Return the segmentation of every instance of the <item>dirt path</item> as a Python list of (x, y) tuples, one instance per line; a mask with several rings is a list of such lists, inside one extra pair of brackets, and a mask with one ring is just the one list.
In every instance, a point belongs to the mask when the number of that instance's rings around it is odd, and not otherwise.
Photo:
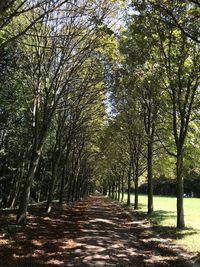
[(121, 208), (114, 204), (108, 199), (99, 195), (95, 195), (90, 198), (84, 200), (70, 207), (66, 207), (62, 212), (58, 210), (48, 216), (33, 212), (27, 227), (18, 231), (11, 245), (0, 245), (0, 267), (42, 267), (47, 266), (51, 267), (60, 266), (92, 266), (96, 267), (101, 266), (133, 266), (141, 267), (150, 266), (156, 267), (158, 266), (183, 267), (190, 266), (170, 248), (170, 243), (166, 240), (160, 240), (153, 235), (148, 223), (142, 223), (138, 221), (133, 221)]

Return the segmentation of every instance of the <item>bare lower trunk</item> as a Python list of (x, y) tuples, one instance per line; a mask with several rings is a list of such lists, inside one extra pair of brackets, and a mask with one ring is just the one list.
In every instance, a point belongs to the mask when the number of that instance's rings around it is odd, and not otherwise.
[(61, 181), (60, 188), (59, 203), (59, 207), (62, 207), (63, 205), (64, 194), (64, 190), (66, 182), (66, 164), (63, 170)]
[(121, 202), (123, 202), (124, 198), (124, 179), (122, 175), (122, 179), (121, 183), (122, 181), (121, 191), (122, 195), (121, 193)]
[(10, 206), (12, 208), (16, 207), (20, 194), (21, 185), (22, 179), (24, 175), (25, 167), (25, 152), (24, 155), (22, 157), (22, 163), (20, 167), (19, 165), (18, 171), (16, 184), (15, 193), (14, 195), (11, 203)]
[(135, 194), (134, 205), (134, 209), (136, 209), (137, 211), (138, 207), (138, 185), (139, 179), (138, 168), (139, 170), (138, 160), (136, 164), (135, 177)]
[(72, 180), (73, 178), (72, 183), (71, 197), (71, 201), (74, 202), (75, 200), (76, 187), (77, 183), (77, 175), (74, 171), (73, 175)]
[(148, 156), (147, 161), (148, 177), (148, 214), (152, 214), (153, 212), (153, 177), (152, 168), (153, 152), (153, 147), (152, 142), (149, 142), (148, 145)]
[(108, 196), (111, 197), (111, 185), (109, 183)]
[(68, 191), (67, 202), (69, 203), (71, 200), (71, 194), (72, 182), (72, 178), (70, 175), (69, 180), (69, 184)]
[(43, 183), (43, 182), (45, 174), (45, 170), (43, 166), (42, 170), (41, 175), (41, 180), (39, 184), (38, 183), (37, 196), (37, 202), (38, 204), (41, 200), (41, 196)]
[(120, 201), (120, 191), (121, 193), (120, 180), (121, 180), (119, 176), (118, 185), (118, 195), (117, 200)]
[(137, 211), (138, 207), (138, 177), (136, 177), (135, 180), (135, 194), (134, 205), (134, 209), (136, 209)]
[(80, 183), (81, 185), (80, 177), (78, 174), (77, 176), (75, 190), (75, 201), (78, 201), (79, 197)]
[(115, 186), (113, 182), (112, 187), (111, 194), (111, 198), (114, 199), (114, 194)]
[(127, 198), (127, 206), (130, 206), (130, 201), (131, 203), (130, 199), (131, 187), (131, 168), (129, 168), (128, 179), (128, 183)]
[(17, 221), (17, 224), (24, 225), (26, 224), (27, 216), (27, 208), (29, 203), (30, 193), (31, 188), (33, 181), (37, 168), (40, 157), (41, 152), (39, 149), (39, 152), (34, 154), (33, 158), (31, 161), (29, 168), (28, 175), (23, 188), (21, 197), (16, 221)]
[(115, 199), (117, 202), (118, 196), (118, 189), (117, 182), (116, 180), (115, 187)]
[(50, 183), (49, 188), (48, 196), (46, 206), (46, 213), (50, 213), (52, 208), (52, 203), (54, 195), (55, 184), (56, 182), (57, 176), (58, 166), (56, 162), (55, 165), (53, 167), (52, 175)]
[(177, 183), (177, 228), (180, 229), (184, 229), (185, 227), (184, 217), (183, 200), (184, 189), (183, 186), (183, 177), (182, 173), (183, 165), (183, 161), (182, 154), (179, 154), (177, 157), (176, 167)]
[(17, 196), (19, 191), (19, 186), (20, 178), (18, 177), (16, 177), (17, 181), (16, 181), (14, 186), (13, 193), (12, 193), (10, 198), (8, 202), (8, 206), (11, 208), (13, 208), (15, 203), (16, 203)]

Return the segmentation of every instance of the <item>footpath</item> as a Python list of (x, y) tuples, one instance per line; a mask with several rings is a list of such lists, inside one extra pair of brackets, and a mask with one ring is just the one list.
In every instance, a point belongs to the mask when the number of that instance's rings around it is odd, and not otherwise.
[(28, 226), (22, 229), (15, 234), (13, 242), (8, 244), (0, 245), (0, 267), (54, 267), (58, 266), (63, 267), (67, 266), (84, 267), (114, 266), (119, 267), (131, 266), (142, 267), (150, 266), (155, 267), (163, 266), (176, 267), (187, 267), (192, 266), (178, 253), (172, 248), (170, 242), (159, 238), (153, 235), (150, 226), (148, 222), (135, 220), (126, 212), (107, 198), (99, 194), (96, 194), (71, 206), (65, 206), (62, 211), (58, 210), (49, 215), (39, 214), (30, 214)]

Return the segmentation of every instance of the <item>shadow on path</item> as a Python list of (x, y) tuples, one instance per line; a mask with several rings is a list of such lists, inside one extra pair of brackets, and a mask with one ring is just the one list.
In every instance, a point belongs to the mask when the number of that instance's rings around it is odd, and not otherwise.
[(79, 202), (72, 206), (65, 206), (62, 212), (58, 210), (47, 216), (43, 214), (31, 213), (29, 224), (26, 228), (23, 228), (15, 235), (13, 243), (6, 245), (0, 245), (0, 267), (42, 267), (47, 266), (51, 267), (60, 266), (75, 266), (86, 267), (92, 266), (96, 267), (101, 266), (133, 266), (141, 267), (150, 266), (156, 267), (161, 266), (185, 267), (190, 265), (180, 257), (170, 247), (169, 240), (156, 238), (148, 222), (144, 221), (131, 220), (130, 216), (119, 207), (111, 202), (108, 198), (96, 194), (91, 197)]

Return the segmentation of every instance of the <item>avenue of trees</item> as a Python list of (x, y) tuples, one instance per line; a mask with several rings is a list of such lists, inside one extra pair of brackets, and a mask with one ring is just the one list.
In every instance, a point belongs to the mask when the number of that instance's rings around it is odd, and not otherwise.
[(63, 205), (63, 199), (72, 202), (87, 194), (91, 190), (90, 179), (93, 174), (93, 168), (97, 147), (98, 135), (105, 120), (105, 110), (104, 106), (105, 94), (105, 87), (103, 81), (103, 56), (101, 50), (109, 38), (106, 26), (102, 25), (110, 9), (110, 2), (78, 1), (10, 1), (10, 6), (7, 1), (1, 4), (1, 19), (2, 23), (0, 35), (1, 55), (1, 91), (0, 97), (1, 105), (0, 113), (1, 119), (0, 145), (1, 161), (1, 192), (0, 201), (2, 207), (18, 207), (17, 223), (26, 224), (27, 207), (31, 200), (37, 201), (46, 200), (46, 212), (50, 212), (53, 199), (59, 197), (59, 206)]
[[(102, 149), (104, 156), (104, 171), (102, 185), (110, 196), (118, 200), (123, 200), (124, 192), (127, 192), (127, 205), (130, 205), (130, 198), (131, 188), (134, 188), (135, 197), (134, 208), (138, 209), (138, 186), (146, 183), (146, 190), (142, 190), (148, 194), (148, 214), (153, 213), (153, 189), (154, 183), (161, 185), (157, 193), (164, 193), (166, 185), (170, 188), (166, 194), (177, 195), (177, 229), (185, 228), (183, 196), (185, 192), (199, 195), (199, 132), (200, 128), (199, 119), (199, 95), (200, 59), (199, 40), (200, 10), (198, 1), (146, 1), (131, 1), (131, 15), (126, 16), (126, 25), (119, 37), (119, 55), (118, 60), (112, 70), (113, 82), (110, 92), (110, 100), (112, 104), (112, 110), (109, 122), (102, 145)], [(184, 188), (184, 178), (187, 182)]]
[(200, 71), (200, 35), (199, 31), (200, 19), (200, 8), (199, 1), (176, 1), (142, 0), (122, 1), (60, 0), (56, 1), (44, 0), (29, 1), (25, 0), (12, 0), (0, 2), (0, 208), (18, 208), (16, 222), (21, 225), (26, 224), (28, 205), (33, 202), (45, 201), (47, 213), (51, 212), (53, 201), (57, 200), (60, 207), (66, 202), (71, 203), (87, 195), (97, 189), (119, 201), (123, 201), (125, 192), (127, 195), (127, 205), (131, 205), (130, 193), (135, 192), (134, 208), (139, 209), (139, 189), (148, 194), (148, 214), (154, 213), (153, 200), (154, 190), (158, 193), (176, 195), (177, 199), (177, 228), (181, 229), (185, 227), (183, 197), (185, 192), (200, 196), (200, 137), (200, 89), (199, 85)]

